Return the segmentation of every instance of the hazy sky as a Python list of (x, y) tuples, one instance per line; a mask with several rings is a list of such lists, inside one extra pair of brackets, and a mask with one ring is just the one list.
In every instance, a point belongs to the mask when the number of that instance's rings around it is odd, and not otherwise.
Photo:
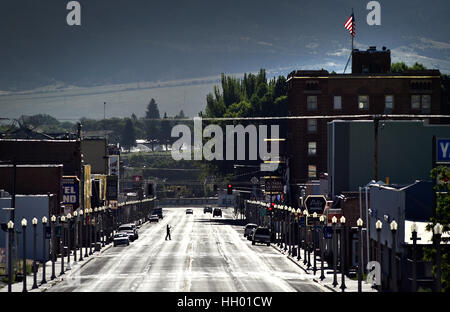
[(450, 0), (381, 0), (381, 26), (369, 26), (366, 22), (368, 0), (315, 1), (295, 0), (192, 0), (188, 1), (170, 0), (81, 0), (81, 26), (67, 26), (66, 21), (68, 0), (0, 0), (0, 90), (26, 90), (59, 82), (65, 85), (88, 86), (141, 81), (163, 81), (217, 75), (221, 73), (241, 73), (266, 68), (274, 74), (286, 75), (296, 69), (315, 68), (342, 71), (350, 51), (350, 35), (343, 25), (354, 8), (356, 22), (355, 48), (365, 49), (370, 45), (391, 49), (393, 61), (404, 61), (410, 64), (416, 61), (445, 72), (450, 73)]

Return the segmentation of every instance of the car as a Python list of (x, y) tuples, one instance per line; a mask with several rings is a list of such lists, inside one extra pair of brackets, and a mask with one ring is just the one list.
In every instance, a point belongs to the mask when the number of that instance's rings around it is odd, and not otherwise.
[(189, 208), (187, 209), (186, 210), (186, 214), (193, 214), (193, 210)]
[(129, 224), (124, 224), (119, 226), (118, 231), (119, 232), (123, 232), (127, 233), (130, 239), (130, 241), (133, 241), (137, 239), (138, 238), (138, 234), (137, 229), (135, 224), (131, 223)]
[(130, 241), (129, 238), (128, 234), (125, 232), (119, 232), (115, 234), (113, 240), (113, 246), (115, 247), (119, 245), (125, 245), (129, 246)]
[(163, 212), (162, 208), (154, 208), (153, 213), (157, 215), (158, 215), (158, 217), (162, 219), (163, 217)]
[(257, 227), (252, 228), (249, 232), (249, 235), (247, 235), (247, 240), (251, 241), (252, 240), (253, 234)]
[(221, 208), (214, 208), (213, 213), (213, 217), (218, 216), (222, 217), (222, 212)]
[(251, 234), (253, 229), (257, 228), (257, 224), (251, 223), (249, 223), (245, 226), (244, 231), (244, 237), (251, 237)]
[(269, 228), (265, 227), (258, 227), (253, 231), (252, 238), (252, 245), (255, 245), (257, 241), (259, 243), (264, 243), (268, 245), (266, 246), (270, 246), (271, 238), (271, 232)]
[(159, 222), (159, 216), (155, 214), (152, 214), (149, 218), (149, 222)]
[(210, 206), (205, 206), (204, 209), (204, 213), (212, 213), (212, 207)]

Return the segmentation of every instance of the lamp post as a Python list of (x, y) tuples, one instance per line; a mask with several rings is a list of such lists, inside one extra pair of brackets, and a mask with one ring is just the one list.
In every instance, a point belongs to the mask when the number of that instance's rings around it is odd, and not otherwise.
[(83, 220), (83, 211), (81, 208), (79, 211), (78, 223), (79, 225), (79, 246), (80, 252), (79, 257), (79, 261), (83, 261), (83, 251), (82, 253), (83, 245), (83, 225), (84, 227)]
[(325, 217), (322, 213), (319, 220), (321, 224), (320, 246), (321, 252), (321, 274), (320, 278), (321, 280), (325, 279), (324, 270), (324, 231), (325, 221)]
[(363, 222), (361, 218), (360, 217), (357, 221), (358, 233), (358, 292), (362, 292), (362, 277), (363, 273), (362, 262), (361, 251), (362, 253), (362, 241), (361, 237)]
[[(377, 261), (380, 265), (381, 267), (381, 238), (382, 222), (379, 220), (377, 220), (376, 225), (375, 223), (377, 234)], [(381, 286), (381, 280), (379, 281), (377, 281), (378, 287), (378, 291), (381, 291), (382, 287)]]
[(52, 215), (51, 220), (51, 227), (52, 245), (52, 271), (51, 280), (55, 279), (56, 277), (55, 270), (56, 252), (56, 237), (55, 228), (56, 216), (54, 215)]
[(317, 235), (316, 228), (316, 224), (318, 216), (316, 212), (314, 212), (313, 215), (313, 233), (312, 237), (313, 255), (313, 274), (315, 275), (317, 270), (316, 261), (316, 241)]
[(434, 237), (434, 241), (436, 245), (436, 260), (435, 258), (436, 266), (436, 278), (435, 291), (437, 292), (441, 292), (441, 248), (440, 246), (441, 238), (443, 230), (443, 226), (439, 223), (437, 223), (433, 228)]
[(98, 208), (96, 208), (98, 207), (94, 208), (94, 216), (93, 220), (94, 226), (94, 251), (96, 250), (97, 242), (97, 224), (98, 212)]
[(301, 212), (300, 208), (297, 208), (296, 213), (297, 211), (297, 216), (298, 224), (297, 228), (298, 236), (298, 242), (297, 257), (298, 262), (301, 258), (301, 254), (300, 250), (301, 244), (301, 229), (300, 224)]
[(90, 229), (89, 220), (89, 208), (86, 208), (85, 211), (85, 248), (85, 253), (84, 257), (86, 258), (90, 255), (88, 253), (89, 237), (89, 227)]
[(390, 227), (392, 234), (392, 275), (393, 287), (393, 291), (396, 292), (398, 291), (397, 280), (397, 272), (396, 253), (396, 235), (398, 226), (395, 220), (393, 220), (390, 225)]
[[(74, 224), (74, 247), (73, 245), (74, 253), (74, 260), (73, 265), (76, 265), (77, 263), (77, 253), (78, 241), (79, 229), (78, 214), (76, 210), (73, 212)], [(76, 234), (78, 235), (75, 235)]]
[(22, 292), (27, 292), (26, 279), (27, 274), (26, 267), (26, 233), (27, 221), (24, 217), (21, 221), (23, 238), (23, 274), (22, 272), (23, 278), (23, 288)]
[(337, 245), (336, 230), (336, 226), (337, 220), (336, 216), (333, 216), (332, 220), (333, 236), (333, 283), (333, 287), (336, 287), (338, 285), (337, 278)]
[(34, 289), (38, 288), (37, 283), (37, 277), (36, 258), (36, 229), (38, 221), (37, 218), (33, 218), (32, 220), (33, 230), (33, 266), (32, 264), (33, 272), (33, 284), (32, 289)]
[(287, 249), (288, 239), (288, 227), (289, 219), (288, 221), (289, 215), (288, 207), (286, 206), (284, 206), (285, 216), (285, 230), (284, 246), (284, 250), (285, 252), (288, 248)]
[(102, 247), (105, 247), (105, 240), (106, 240), (104, 231), (105, 223), (104, 221), (105, 211), (106, 210), (104, 206), (102, 209), (101, 207), (101, 233), (102, 243)]
[(346, 229), (345, 225), (346, 219), (343, 215), (340, 219), (341, 228), (341, 232), (340, 236), (341, 240), (341, 253), (340, 257), (341, 267), (341, 288), (343, 293), (346, 287), (345, 282), (345, 271), (346, 273), (345, 267), (346, 269), (345, 261), (346, 245), (345, 247), (346, 235)]
[(292, 242), (291, 238), (292, 230), (292, 209), (290, 206), (288, 209), (288, 221), (289, 219), (288, 226), (288, 245), (289, 243), (288, 251), (288, 255), (292, 255), (292, 247), (291, 249)]
[(60, 239), (61, 245), (60, 243), (61, 249), (61, 270), (60, 275), (63, 275), (64, 273), (64, 237), (65, 239), (64, 233), (64, 229), (65, 217), (63, 216), (62, 215), (60, 219), (61, 225), (61, 241)]
[(46, 283), (46, 229), (47, 219), (45, 216), (42, 218), (43, 230), (43, 249), (42, 266), (43, 264), (42, 273), (42, 278), (41, 285)]
[(90, 215), (89, 222), (89, 227), (88, 225), (89, 233), (89, 255), (91, 255), (93, 254), (92, 249), (92, 218), (92, 212), (93, 212), (92, 208), (89, 208), (89, 217)]
[(307, 263), (307, 251), (308, 241), (307, 230), (308, 218), (309, 214), (307, 209), (306, 208), (303, 212), (304, 216), (304, 220), (305, 224), (304, 225), (304, 260), (303, 262), (305, 266)]
[(71, 245), (71, 238), (70, 234), (71, 228), (71, 221), (72, 217), (70, 213), (67, 216), (68, 231), (67, 229), (68, 236), (68, 251), (67, 262), (67, 266), (66, 271), (71, 269), (70, 264)]
[(8, 292), (11, 292), (12, 282), (12, 270), (13, 272), (12, 263), (12, 240), (14, 232), (14, 224), (11, 220), (7, 223), (8, 233)]

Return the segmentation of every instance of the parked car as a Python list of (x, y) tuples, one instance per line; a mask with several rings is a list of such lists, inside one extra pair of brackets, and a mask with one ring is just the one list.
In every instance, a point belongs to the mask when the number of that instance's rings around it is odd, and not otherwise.
[(158, 215), (158, 217), (162, 219), (163, 217), (163, 209), (161, 208), (154, 208), (153, 213), (157, 215)]
[(212, 207), (210, 206), (205, 206), (204, 209), (204, 213), (212, 213)]
[(255, 245), (257, 241), (259, 243), (264, 243), (268, 245), (266, 246), (270, 246), (271, 238), (271, 232), (269, 228), (265, 227), (257, 227), (254, 231), (252, 237), (252, 245)]
[(138, 236), (137, 229), (135, 225), (130, 223), (131, 224), (124, 224), (120, 226), (119, 225), (118, 231), (121, 232), (127, 233), (131, 241), (133, 241), (138, 238)]
[(257, 224), (251, 223), (249, 223), (245, 226), (244, 231), (244, 237), (251, 237), (250, 235), (252, 234), (252, 230), (256, 228), (257, 228)]
[(187, 209), (186, 210), (186, 214), (193, 214), (193, 210), (189, 208)]
[(149, 222), (159, 222), (159, 216), (155, 214), (152, 214), (149, 218)]
[(125, 245), (129, 246), (130, 241), (129, 238), (128, 234), (125, 232), (119, 232), (115, 234), (113, 240), (113, 246), (115, 247), (119, 245)]
[(254, 227), (250, 229), (249, 234), (248, 236), (247, 234), (247, 240), (251, 241), (253, 237), (253, 234), (257, 227)]
[(218, 216), (222, 217), (222, 212), (221, 208), (214, 208), (213, 215), (213, 217)]

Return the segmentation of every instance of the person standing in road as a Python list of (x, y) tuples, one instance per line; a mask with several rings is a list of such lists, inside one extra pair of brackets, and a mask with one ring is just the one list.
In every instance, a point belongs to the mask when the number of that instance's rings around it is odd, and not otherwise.
[(171, 227), (168, 223), (166, 229), (167, 234), (166, 235), (165, 239), (166, 241), (168, 237), (170, 241), (171, 240), (170, 229), (171, 231)]

